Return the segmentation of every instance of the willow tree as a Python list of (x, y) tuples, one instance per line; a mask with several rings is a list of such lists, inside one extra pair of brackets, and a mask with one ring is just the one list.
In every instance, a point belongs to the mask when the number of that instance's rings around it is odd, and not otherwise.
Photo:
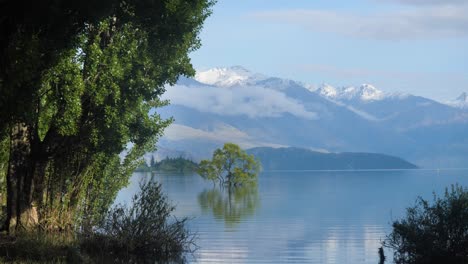
[[(77, 19), (63, 20), (66, 29), (63, 44), (51, 51), (43, 44), (49, 42), (47, 33), (55, 24), (46, 22), (44, 27), (16, 35), (11, 33), (10, 43), (2, 51), (9, 56), (1, 70), (0, 87), (2, 91), (1, 110), (8, 109), (8, 114), (0, 117), (7, 122), (2, 127), (10, 141), (7, 177), (7, 216), (5, 227), (9, 232), (21, 227), (29, 228), (41, 223), (47, 226), (73, 226), (77, 219), (88, 221), (94, 218), (97, 210), (105, 210), (119, 189), (125, 184), (144, 153), (154, 148), (156, 141), (170, 121), (161, 119), (157, 114), (149, 115), (149, 110), (167, 103), (159, 99), (166, 84), (174, 84), (180, 75), (189, 76), (195, 74), (187, 54), (200, 46), (198, 35), (205, 19), (210, 14), (211, 0), (117, 0), (106, 2), (99, 11), (90, 15), (75, 1), (51, 1), (60, 7), (72, 5), (65, 13), (72, 17), (78, 12)], [(52, 59), (42, 63), (43, 54), (50, 55)], [(15, 75), (7, 71), (15, 68)], [(17, 102), (17, 107), (8, 107)], [(26, 81), (21, 81), (24, 74)]]
[(237, 145), (232, 143), (225, 143), (223, 148), (215, 150), (212, 157), (212, 160), (202, 160), (199, 165), (198, 174), (204, 178), (212, 181), (222, 186), (226, 185), (229, 187), (233, 187), (248, 184), (256, 184), (258, 173), (260, 169), (260, 164), (253, 155), (248, 154)]

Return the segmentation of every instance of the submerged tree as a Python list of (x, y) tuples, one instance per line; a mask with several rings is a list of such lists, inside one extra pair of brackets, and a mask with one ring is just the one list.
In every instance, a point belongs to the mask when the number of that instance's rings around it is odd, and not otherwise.
[(446, 190), (444, 197), (440, 198), (434, 195), (434, 199), (432, 204), (422, 198), (418, 198), (416, 205), (407, 209), (407, 214), (404, 218), (393, 223), (393, 231), (384, 242), (384, 246), (391, 248), (394, 252), (394, 261), (399, 264), (434, 263), (468, 263), (468, 189), (457, 186), (452, 186), (450, 191)]
[[(2, 142), (7, 140), (8, 166), (6, 175), (7, 187), (7, 217), (4, 228), (10, 232), (20, 227), (29, 228), (40, 223), (47, 227), (67, 228), (80, 223), (76, 220), (84, 220), (88, 227), (106, 211), (119, 189), (127, 183), (130, 174), (139, 164), (144, 153), (153, 149), (156, 141), (171, 120), (162, 120), (158, 114), (149, 115), (149, 109), (167, 104), (159, 99), (166, 84), (174, 84), (180, 74), (189, 76), (195, 74), (187, 54), (200, 46), (198, 34), (205, 19), (210, 14), (211, 0), (184, 1), (180, 0), (144, 1), (107, 0), (94, 4), (88, 1), (52, 1), (54, 5), (49, 7), (47, 1), (31, 1), (30, 5), (42, 4), (35, 15), (30, 18), (17, 19), (7, 13), (18, 14), (18, 6), (11, 1), (2, 1), (0, 28), (2, 34), (0, 76), (0, 132)], [(124, 158), (118, 155), (125, 152)], [(54, 17), (56, 11), (60, 16)]]
[(226, 185), (230, 187), (252, 183), (256, 183), (258, 173), (260, 169), (260, 164), (253, 155), (248, 154), (237, 145), (232, 143), (225, 143), (222, 149), (216, 149), (213, 154), (212, 160), (202, 160), (199, 165), (198, 172), (203, 178), (219, 183), (221, 185)]

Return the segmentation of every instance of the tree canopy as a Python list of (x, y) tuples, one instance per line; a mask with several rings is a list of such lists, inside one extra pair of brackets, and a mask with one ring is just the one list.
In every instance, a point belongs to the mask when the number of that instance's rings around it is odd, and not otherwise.
[(0, 29), (2, 36), (0, 43), (0, 135), (3, 149), (0, 168), (4, 168), (7, 186), (7, 220), (5, 226), (7, 230), (39, 224), (64, 227), (78, 224), (76, 220), (95, 221), (112, 202), (118, 190), (127, 183), (129, 176), (141, 161), (141, 156), (146, 152), (154, 149), (156, 141), (171, 120), (163, 120), (157, 113), (150, 115), (148, 110), (168, 104), (159, 97), (165, 91), (164, 86), (175, 83), (180, 75), (192, 76), (194, 72), (188, 54), (200, 46), (198, 35), (204, 21), (210, 13), (211, 0), (129, 0), (83, 1), (1, 1), (0, 6)]
[(445, 195), (441, 198), (435, 195), (432, 204), (428, 201), (418, 197), (416, 205), (407, 209), (407, 213), (405, 217), (393, 223), (393, 231), (384, 242), (384, 246), (391, 248), (394, 252), (394, 260), (396, 264), (437, 263), (468, 263), (468, 189), (453, 185), (450, 191), (446, 190)]
[(223, 148), (215, 150), (212, 157), (212, 160), (202, 160), (199, 165), (198, 172), (203, 178), (216, 182), (222, 185), (234, 186), (252, 183), (256, 183), (258, 174), (260, 169), (260, 164), (253, 155), (248, 154), (237, 145), (232, 143), (225, 143)]

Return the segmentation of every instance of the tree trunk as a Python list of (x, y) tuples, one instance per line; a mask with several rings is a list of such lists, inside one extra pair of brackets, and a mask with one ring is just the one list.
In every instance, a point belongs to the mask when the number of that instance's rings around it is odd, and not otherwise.
[(32, 205), (33, 181), (33, 169), (31, 157), (32, 144), (31, 129), (24, 123), (16, 123), (11, 129), (10, 155), (7, 176), (7, 216), (4, 228), (9, 233), (13, 233), (20, 228), (29, 229), (38, 224), (37, 208)]
[(48, 161), (45, 157), (41, 156), (36, 161), (34, 166), (33, 177), (33, 183), (32, 204), (33, 208), (37, 208), (38, 214), (38, 221), (43, 217), (42, 211), (43, 207), (44, 192), (45, 188), (44, 183)]
[(231, 189), (232, 183), (232, 174), (229, 170), (228, 173), (226, 177), (229, 189), (230, 187)]

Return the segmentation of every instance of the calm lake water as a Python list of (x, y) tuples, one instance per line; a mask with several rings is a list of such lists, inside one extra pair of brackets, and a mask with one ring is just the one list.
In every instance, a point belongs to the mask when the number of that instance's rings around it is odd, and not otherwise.
[[(197, 175), (172, 175), (156, 174), (155, 179), (162, 183), (164, 190), (169, 198), (177, 207), (175, 213), (177, 217), (194, 217), (189, 223), (189, 229), (198, 234), (197, 245), (200, 247), (189, 261), (200, 263), (369, 263), (378, 263), (377, 251), (381, 242), (391, 230), (391, 221), (404, 215), (406, 207), (413, 205), (418, 195), (431, 200), (433, 191), (442, 195), (445, 188), (455, 183), (468, 187), (468, 170), (410, 170), (408, 171), (347, 171), (325, 172), (298, 171), (264, 172), (260, 175), (257, 188), (238, 189), (229, 193), (218, 188), (213, 188), (213, 184), (202, 179)], [(138, 189), (139, 179), (151, 177), (151, 173), (135, 173), (128, 188), (121, 191), (117, 198), (117, 202), (127, 202)]]

